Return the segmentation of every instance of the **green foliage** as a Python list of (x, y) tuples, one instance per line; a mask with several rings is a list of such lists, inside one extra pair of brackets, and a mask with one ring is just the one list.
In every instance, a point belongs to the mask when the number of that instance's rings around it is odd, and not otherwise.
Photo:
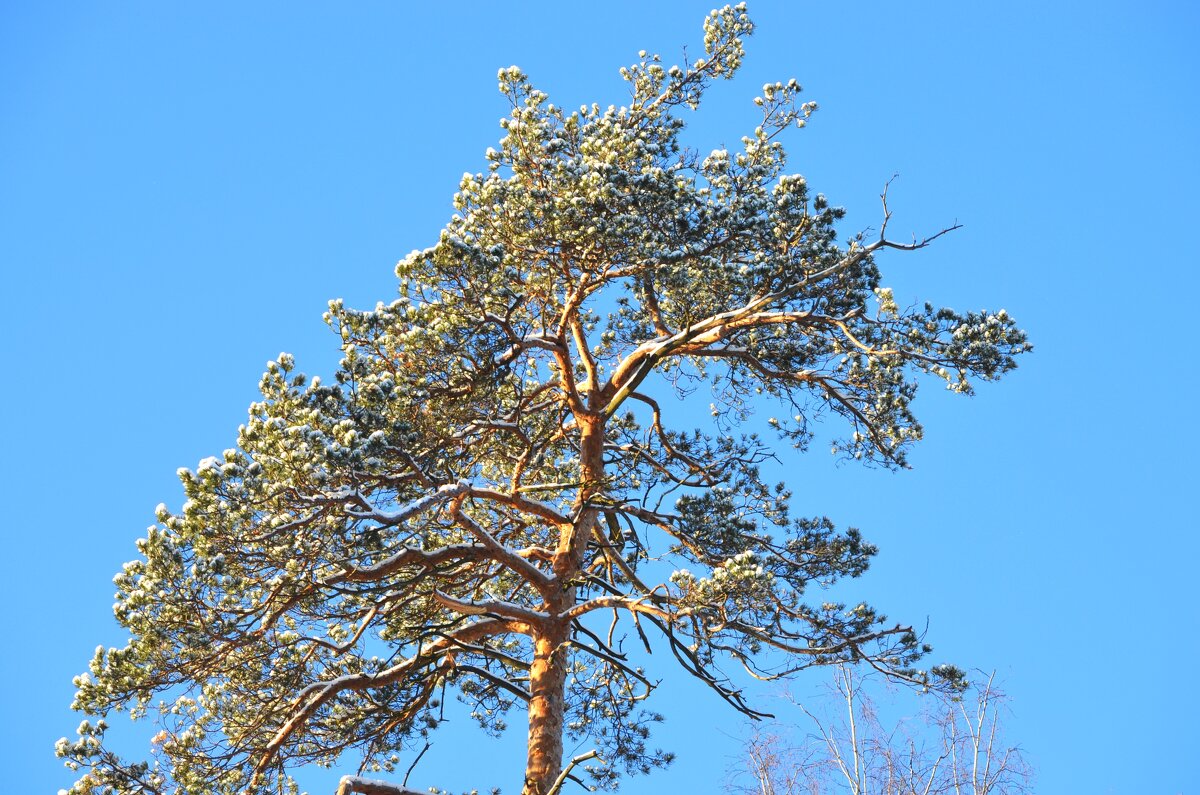
[[(625, 107), (560, 109), (515, 66), (499, 71), (499, 86), (513, 107), (484, 172), (463, 176), (454, 215), (434, 246), (408, 255), (397, 267), (399, 298), (364, 312), (332, 302), (326, 320), (340, 337), (344, 357), (332, 383), (296, 373), (290, 355), (271, 363), (235, 447), (180, 474), (187, 500), (177, 513), (162, 506), (135, 559), (117, 577), (116, 617), (131, 635), (126, 648), (100, 650), (78, 685), (75, 708), (95, 717), (123, 710), (159, 723), (152, 762), (129, 765), (104, 749), (102, 723), (82, 725), (79, 742), (60, 741), (59, 755), (87, 771), (71, 795), (89, 792), (204, 794), (287, 790), (291, 768), (353, 757), (364, 771), (392, 771), (405, 749), (422, 746), (443, 719), (443, 698), (457, 694), (487, 732), (503, 731), (507, 712), (529, 699), (535, 640), (562, 635), (550, 662), (563, 671), (562, 731), (597, 742), (611, 766), (594, 772), (607, 783), (618, 768), (644, 772), (670, 758), (646, 745), (657, 715), (641, 707), (655, 683), (621, 651), (624, 632), (669, 649), (682, 667), (747, 714), (755, 714), (721, 666), (732, 662), (766, 678), (818, 665), (861, 660), (922, 686), (936, 680), (914, 668), (928, 646), (866, 605), (807, 604), (806, 589), (863, 573), (874, 550), (856, 531), (838, 532), (827, 518), (791, 519), (786, 490), (763, 482), (757, 465), (773, 453), (767, 441), (732, 431), (763, 399), (783, 405), (780, 436), (803, 448), (821, 414), (843, 417), (850, 429), (837, 451), (895, 468), (922, 431), (911, 411), (918, 373), (933, 374), (959, 393), (1012, 369), (1026, 339), (1004, 312), (960, 314), (931, 306), (901, 311), (882, 284), (873, 254), (896, 243), (857, 237), (841, 245), (834, 227), (843, 214), (786, 169), (780, 134), (812, 114), (795, 81), (766, 85), (754, 101), (762, 116), (739, 150), (701, 155), (681, 145), (682, 111), (698, 107), (710, 82), (734, 76), (753, 26), (741, 6), (715, 11), (705, 22), (705, 58), (669, 68), (648, 54), (622, 72), (633, 96)], [(669, 428), (666, 384), (686, 392), (696, 382), (712, 387), (712, 428)]]

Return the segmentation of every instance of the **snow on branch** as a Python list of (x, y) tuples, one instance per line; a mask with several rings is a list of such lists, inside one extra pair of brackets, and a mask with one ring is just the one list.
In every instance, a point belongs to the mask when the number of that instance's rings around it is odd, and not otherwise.
[(361, 511), (347, 508), (347, 513), (354, 517), (374, 520), (384, 526), (395, 526), (414, 516), (452, 499), (470, 489), (470, 483), (461, 481), (456, 483), (444, 485), (438, 488), (432, 493), (412, 501), (393, 512), (383, 511), (377, 508)]
[(403, 786), (376, 779), (370, 779), (358, 776), (347, 775), (341, 778), (335, 795), (350, 795), (354, 793), (361, 795), (428, 795), (426, 793)]

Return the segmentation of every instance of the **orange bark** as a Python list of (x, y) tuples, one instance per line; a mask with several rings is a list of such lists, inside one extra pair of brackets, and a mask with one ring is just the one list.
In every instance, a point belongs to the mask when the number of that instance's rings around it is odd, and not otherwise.
[(581, 413), (575, 416), (581, 432), (581, 472), (584, 484), (575, 507), (575, 522), (562, 527), (558, 546), (553, 557), (552, 569), (562, 588), (547, 600), (551, 619), (538, 629), (534, 639), (534, 657), (530, 670), (529, 732), (526, 777), (522, 795), (547, 795), (562, 769), (565, 710), (566, 644), (570, 638), (571, 622), (557, 618), (573, 607), (576, 600), (575, 580), (580, 572), (585, 551), (596, 520), (596, 509), (584, 507), (591, 498), (602, 491), (604, 474), (603, 455), (604, 422), (598, 415)]
[(563, 625), (537, 637), (534, 644), (534, 658), (530, 671), (529, 733), (526, 778), (522, 795), (546, 795), (560, 772), (563, 754), (565, 655), (559, 647), (567, 638), (567, 627)]

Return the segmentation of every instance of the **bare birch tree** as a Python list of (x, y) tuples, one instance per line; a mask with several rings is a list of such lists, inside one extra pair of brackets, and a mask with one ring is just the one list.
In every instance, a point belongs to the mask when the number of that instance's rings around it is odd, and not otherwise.
[(756, 734), (746, 746), (745, 759), (737, 775), (741, 792), (756, 795), (1012, 795), (1031, 791), (1032, 771), (1019, 746), (1009, 744), (1002, 726), (1009, 699), (996, 687), (994, 674), (989, 674), (964, 691), (924, 694), (923, 711), (915, 717), (886, 720), (869, 693), (873, 680), (846, 666), (838, 666), (831, 689), (837, 695), (827, 710), (795, 703), (813, 730), (798, 743), (784, 731)]
[[(644, 706), (657, 681), (630, 661), (625, 640), (663, 651), (738, 712), (759, 714), (721, 666), (732, 663), (766, 679), (832, 663), (861, 661), (917, 684), (957, 675), (953, 669), (914, 670), (927, 649), (913, 630), (867, 606), (805, 602), (813, 586), (863, 573), (874, 550), (855, 530), (838, 531), (826, 517), (793, 518), (786, 488), (764, 482), (757, 466), (776, 450), (759, 436), (734, 430), (764, 400), (781, 408), (766, 425), (802, 449), (820, 415), (841, 417), (848, 429), (834, 449), (852, 458), (898, 468), (922, 431), (910, 408), (920, 373), (962, 392), (1012, 369), (1027, 340), (1006, 313), (896, 306), (873, 258), (882, 251), (920, 249), (936, 236), (900, 244), (881, 232), (839, 243), (834, 227), (843, 214), (786, 167), (780, 133), (805, 123), (815, 106), (799, 102), (797, 82), (767, 84), (755, 101), (761, 113), (739, 150), (699, 154), (681, 145), (682, 112), (697, 108), (708, 86), (737, 72), (752, 24), (742, 5), (714, 11), (704, 22), (704, 57), (667, 69), (652, 55), (621, 71), (632, 93), (625, 107), (562, 109), (515, 67), (500, 70), (498, 83), (513, 108), (482, 173), (464, 175), (454, 202), (457, 212), (435, 242), (398, 263), (399, 298), (363, 312), (333, 301), (327, 316), (345, 355), (332, 381), (305, 377), (287, 354), (270, 364), (235, 446), (180, 474), (187, 500), (178, 511), (161, 506), (133, 561), (117, 576), (116, 618), (131, 633), (128, 646), (100, 650), (78, 681), (75, 707), (90, 717), (57, 752), (84, 774), (71, 793), (267, 793), (293, 789), (292, 771), (307, 764), (353, 766), (342, 792), (411, 793), (403, 783), (363, 777), (402, 770), (442, 722), (446, 697), (462, 700), (485, 732), (500, 732), (514, 709), (528, 717), (524, 794), (545, 795), (563, 784), (565, 738), (588, 738), (604, 761), (584, 760), (599, 783), (664, 764), (670, 757), (647, 743), (658, 716)], [(123, 762), (105, 745), (106, 717), (120, 710), (158, 723), (151, 759)], [(711, 428), (681, 430), (671, 387), (686, 395), (701, 386), (713, 394)]]

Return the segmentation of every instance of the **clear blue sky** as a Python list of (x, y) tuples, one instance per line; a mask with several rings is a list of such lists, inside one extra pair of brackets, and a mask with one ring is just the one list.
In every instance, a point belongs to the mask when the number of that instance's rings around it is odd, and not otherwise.
[[(750, 100), (764, 81), (797, 77), (822, 110), (789, 140), (792, 167), (848, 211), (847, 233), (878, 223), (878, 190), (895, 171), (893, 230), (925, 234), (958, 219), (966, 226), (928, 251), (881, 260), (899, 300), (928, 299), (958, 308), (1005, 307), (1023, 323), (1038, 348), (1011, 377), (970, 400), (952, 399), (930, 383), (917, 407), (928, 433), (904, 474), (839, 466), (818, 448), (793, 466), (798, 509), (861, 527), (883, 550), (861, 593), (896, 617), (928, 624), (939, 659), (999, 670), (1016, 705), (1010, 727), (1040, 770), (1039, 793), (1192, 793), (1200, 790), (1196, 752), (1200, 621), (1195, 585), (1200, 546), (1196, 508), (1197, 382), (1193, 332), (1200, 147), (1200, 12), (1193, 3), (759, 2), (749, 8), (760, 27), (739, 80), (719, 86), (686, 135), (701, 150), (737, 141), (756, 119)], [(336, 340), (319, 320), (328, 298), (366, 307), (393, 295), (393, 262), (436, 239), (461, 172), (479, 170), (505, 108), (495, 89), (495, 69), (516, 62), (560, 105), (620, 103), (627, 94), (615, 70), (644, 48), (676, 61), (685, 44), (698, 53), (705, 1), (499, 4), (306, 3), (73, 3), (0, 1), (0, 262), (3, 268), (3, 520), (7, 630), (0, 660), (5, 790), (51, 793), (70, 782), (51, 746), (75, 727), (70, 684), (97, 644), (124, 642), (111, 619), (112, 577), (162, 500), (176, 508), (183, 498), (174, 471), (231, 445), (266, 360), (287, 349), (309, 373), (327, 373), (337, 358)], [(627, 782), (623, 792), (718, 791), (743, 724), (703, 690), (669, 686), (657, 705), (670, 718), (661, 740), (681, 754), (671, 771)], [(452, 787), (514, 785), (521, 762), (508, 745), (475, 770), (442, 747), (411, 783)]]

